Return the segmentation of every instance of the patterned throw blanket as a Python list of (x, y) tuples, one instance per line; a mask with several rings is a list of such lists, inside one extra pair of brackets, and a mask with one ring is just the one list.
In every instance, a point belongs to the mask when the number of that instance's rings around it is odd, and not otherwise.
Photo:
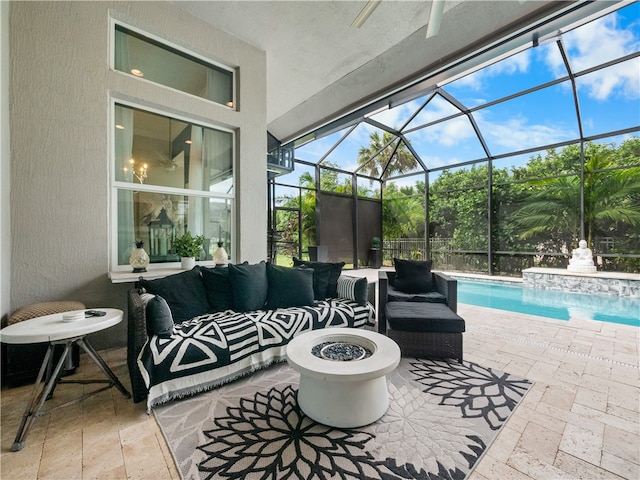
[(315, 306), (292, 307), (284, 309), (238, 313), (230, 310), (199, 316), (175, 326), (174, 333), (170, 338), (150, 337), (138, 357), (138, 365), (148, 389), (147, 406), (148, 411), (155, 405), (213, 388), (276, 362), (284, 360), (287, 343), (296, 335), (302, 332), (330, 327), (361, 327), (374, 325), (372, 305), (362, 306), (352, 301), (340, 298), (333, 298), (317, 302)]

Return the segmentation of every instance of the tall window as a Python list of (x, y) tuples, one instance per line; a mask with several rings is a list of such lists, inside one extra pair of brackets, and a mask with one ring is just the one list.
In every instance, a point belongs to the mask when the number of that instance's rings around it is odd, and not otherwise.
[(122, 103), (113, 102), (114, 129), (113, 196), (113, 269), (127, 265), (136, 241), (144, 241), (152, 263), (163, 263), (180, 261), (172, 245), (175, 238), (187, 231), (205, 237), (205, 249), (199, 260), (210, 260), (218, 242), (223, 242), (225, 249), (231, 254), (231, 238), (234, 201), (234, 132), (202, 125)]
[(207, 99), (230, 108), (234, 108), (234, 70), (210, 62), (166, 44), (121, 25), (115, 23), (114, 69), (141, 78), (193, 95)]

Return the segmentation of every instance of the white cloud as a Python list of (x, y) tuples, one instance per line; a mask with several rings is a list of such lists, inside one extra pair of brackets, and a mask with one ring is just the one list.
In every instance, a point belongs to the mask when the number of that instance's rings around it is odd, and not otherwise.
[(533, 147), (555, 143), (575, 137), (575, 133), (559, 125), (554, 125), (532, 124), (528, 123), (528, 119), (522, 116), (509, 118), (506, 122), (494, 123), (479, 117), (477, 121), (481, 130), (489, 145), (499, 145), (510, 150), (520, 150)]
[[(463, 116), (416, 131), (407, 135), (409, 139), (416, 143), (424, 141), (449, 147), (453, 146), (471, 138), (475, 137), (475, 133), (467, 117)], [(418, 125), (427, 123), (460, 112), (448, 102), (439, 97), (435, 97), (425, 109), (417, 116), (412, 125)]]
[(526, 73), (529, 68), (531, 60), (531, 50), (526, 50), (515, 55), (506, 58), (501, 61), (459, 79), (454, 82), (457, 87), (466, 87), (478, 91), (482, 89), (488, 80), (499, 75), (512, 75), (518, 73)]
[[(591, 22), (563, 35), (562, 40), (570, 61), (571, 68), (576, 72), (607, 62), (638, 50), (640, 39), (635, 38), (632, 31), (617, 27), (618, 14), (612, 14)], [(636, 59), (578, 78), (578, 87), (586, 92), (588, 96), (600, 101), (605, 100), (613, 95), (618, 94), (630, 99), (640, 98), (640, 59)], [(546, 47), (546, 62), (556, 77), (567, 75), (557, 47), (553, 44)]]
[(389, 126), (393, 128), (400, 128), (402, 125), (419, 106), (418, 102), (415, 100), (381, 112), (372, 117), (372, 119)]
[(419, 131), (420, 137), (430, 142), (449, 147), (456, 145), (470, 138), (475, 138), (475, 133), (471, 125), (466, 116), (464, 117), (459, 117), (455, 119), (429, 127)]
[(460, 111), (440, 96), (436, 95), (420, 112), (412, 121), (409, 127), (413, 128), (420, 125), (426, 124), (431, 122), (460, 112)]

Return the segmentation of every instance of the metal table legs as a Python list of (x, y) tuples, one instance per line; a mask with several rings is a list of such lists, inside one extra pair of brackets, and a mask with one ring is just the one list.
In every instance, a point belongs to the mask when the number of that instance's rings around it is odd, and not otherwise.
[[(17, 434), (12, 447), (12, 451), (20, 451), (24, 446), (26, 437), (36, 417), (52, 412), (60, 408), (81, 402), (90, 396), (116, 386), (126, 398), (131, 398), (130, 394), (96, 351), (83, 336), (50, 343), (37, 377), (32, 394), (25, 411)], [(67, 357), (71, 354), (71, 346), (76, 342), (100, 368), (109, 380), (61, 380), (63, 366)], [(99, 383), (108, 385), (43, 412), (42, 408), (46, 400), (52, 397), (56, 386), (62, 383), (75, 383), (84, 384)], [(47, 370), (51, 371), (51, 367), (53, 363), (53, 349), (56, 344), (64, 344), (64, 350), (47, 382), (44, 381)]]

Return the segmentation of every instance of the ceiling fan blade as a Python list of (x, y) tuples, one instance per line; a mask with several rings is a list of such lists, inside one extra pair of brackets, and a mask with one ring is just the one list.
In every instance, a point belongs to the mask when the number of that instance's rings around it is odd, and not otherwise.
[(358, 28), (362, 26), (373, 12), (377, 8), (381, 1), (382, 0), (369, 0), (354, 20), (351, 25), (351, 27)]
[(439, 31), (442, 15), (443, 13), (445, 0), (432, 0), (430, 14), (427, 26), (426, 39), (437, 35)]

